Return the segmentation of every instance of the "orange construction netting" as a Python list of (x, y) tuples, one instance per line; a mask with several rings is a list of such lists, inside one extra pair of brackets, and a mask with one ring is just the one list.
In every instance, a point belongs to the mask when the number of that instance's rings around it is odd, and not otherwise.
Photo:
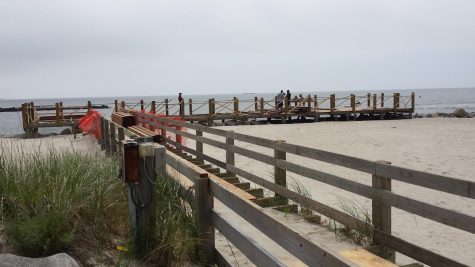
[(101, 136), (101, 132), (100, 121), (101, 115), (98, 111), (94, 110), (89, 110), (84, 117), (83, 117), (78, 120), (79, 126), (83, 133), (91, 134), (92, 135), (98, 140)]

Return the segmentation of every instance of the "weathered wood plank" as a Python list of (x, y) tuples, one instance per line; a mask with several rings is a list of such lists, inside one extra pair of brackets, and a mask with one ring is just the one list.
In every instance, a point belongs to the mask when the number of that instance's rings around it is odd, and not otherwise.
[(262, 208), (251, 202), (240, 198), (219, 185), (211, 181), (210, 186), (213, 196), (229, 207), (270, 238), (272, 239), (295, 256), (310, 266), (355, 266), (355, 265), (329, 249), (325, 244), (319, 243), (317, 244), (313, 243), (299, 234), (265, 213)]
[(211, 211), (211, 220), (215, 228), (218, 230), (233, 244), (245, 255), (257, 266), (287, 266), (286, 264), (281, 262), (267, 251), (265, 248), (260, 245), (251, 237), (243, 234), (237, 230), (240, 227), (233, 226), (224, 219), (220, 214), (215, 211)]

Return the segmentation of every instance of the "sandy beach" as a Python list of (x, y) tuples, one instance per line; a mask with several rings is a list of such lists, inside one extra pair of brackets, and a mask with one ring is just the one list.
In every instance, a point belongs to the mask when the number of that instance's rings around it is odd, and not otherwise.
[[(277, 140), (284, 140), (289, 143), (312, 147), (328, 151), (375, 161), (380, 160), (390, 161), (394, 165), (473, 181), (475, 170), (475, 119), (453, 119), (433, 118), (425, 119), (378, 121), (334, 122), (256, 125), (250, 126), (229, 126), (220, 128), (246, 134)], [(443, 225), (409, 213), (393, 208), (392, 222), (393, 234), (404, 239), (471, 266), (475, 265), (475, 235)], [(475, 216), (475, 200), (456, 196), (399, 182), (393, 181), (393, 191), (399, 194)], [(370, 210), (371, 204), (370, 200), (300, 176), (289, 172), (290, 180), (295, 180), (309, 190), (314, 199), (341, 209), (340, 201), (347, 199), (357, 201)], [(371, 175), (292, 155), (287, 155), (288, 160), (365, 184), (371, 184)], [(273, 170), (270, 166), (236, 155), (236, 165), (271, 181)], [(224, 151), (205, 144), (204, 149), (205, 153), (219, 159), (225, 156)], [(273, 151), (261, 147), (236, 141), (236, 145), (252, 149), (273, 156)], [(399, 264), (413, 262), (401, 255), (397, 255)], [(193, 140), (187, 140), (187, 146), (195, 147)], [(216, 139), (215, 135), (207, 135)]]

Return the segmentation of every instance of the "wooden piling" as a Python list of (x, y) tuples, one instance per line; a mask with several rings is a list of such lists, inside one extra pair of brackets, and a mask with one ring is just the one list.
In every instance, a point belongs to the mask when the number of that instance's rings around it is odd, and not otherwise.
[(179, 114), (181, 118), (184, 118), (185, 116), (185, 104), (184, 100), (183, 100), (179, 102)]
[(352, 113), (354, 113), (356, 109), (356, 99), (354, 94), (351, 94), (350, 99), (351, 105), (350, 103), (351, 107)]
[(384, 93), (381, 93), (381, 107), (384, 107)]
[(119, 110), (118, 104), (118, 100), (114, 100), (114, 112), (118, 112)]
[[(372, 221), (374, 228), (385, 232), (391, 235), (391, 206), (383, 199), (378, 197), (372, 198)], [(391, 179), (383, 177), (376, 175), (372, 175), (372, 187), (377, 190), (382, 190), (391, 191)], [(395, 263), (395, 253), (392, 249), (382, 247), (378, 255)], [(377, 163), (390, 165), (392, 163), (385, 161), (378, 161)]]
[(377, 107), (377, 95), (375, 94), (373, 94), (373, 112), (376, 111)]
[(312, 99), (310, 93), (307, 97), (307, 115), (309, 115), (313, 112), (311, 112), (312, 108)]
[(87, 107), (88, 111), (92, 109), (92, 105), (91, 101), (87, 101)]
[(369, 108), (371, 105), (371, 94), (369, 93), (367, 93), (367, 107)]
[(120, 111), (125, 111), (126, 107), (126, 105), (125, 101), (121, 101), (121, 108), (122, 110)]
[(415, 109), (415, 94), (413, 91), (411, 94), (411, 112), (414, 113)]
[(336, 105), (335, 94), (331, 94), (330, 97), (330, 116), (333, 120), (335, 118), (333, 114), (334, 110)]
[(256, 97), (258, 96), (254, 97), (254, 102), (255, 112), (258, 112), (259, 108), (258, 107), (258, 97)]
[(58, 101), (56, 104), (55, 102), (55, 114), (56, 114), (55, 116), (56, 126), (60, 126), (60, 109)]
[(236, 97), (234, 97), (233, 101), (234, 107), (233, 105), (234, 111), (233, 109), (235, 117), (238, 117), (239, 115), (239, 99)]
[(117, 130), (118, 132), (118, 143), (117, 143), (119, 155), (121, 155), (123, 150), (122, 149), (122, 145), (121, 145), (123, 140), (125, 140), (125, 137), (124, 128), (119, 126)]
[(395, 113), (399, 107), (400, 104), (399, 103), (400, 99), (398, 98), (400, 97), (399, 93), (394, 93), (393, 98), (393, 109)]

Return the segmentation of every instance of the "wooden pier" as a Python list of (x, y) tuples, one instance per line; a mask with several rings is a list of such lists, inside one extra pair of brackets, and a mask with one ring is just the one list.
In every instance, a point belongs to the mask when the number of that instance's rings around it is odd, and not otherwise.
[(161, 102), (152, 101), (146, 105), (143, 100), (138, 103), (115, 102), (115, 111), (139, 111), (154, 114), (161, 114), (168, 117), (179, 117), (186, 121), (192, 122), (205, 123), (209, 126), (214, 125), (214, 121), (224, 120), (243, 121), (265, 119), (269, 120), (277, 119), (284, 123), (295, 118), (311, 119), (315, 121), (324, 120), (350, 120), (404, 118), (411, 118), (415, 107), (415, 93), (403, 97), (399, 93), (389, 94), (368, 94), (361, 96), (353, 94), (342, 97), (337, 97), (333, 94), (327, 97), (313, 96), (309, 95), (300, 99), (284, 100), (280, 108), (277, 99), (265, 99), (261, 97), (254, 97), (254, 99), (240, 99), (236, 97), (229, 100), (216, 100), (212, 98), (207, 101), (194, 101), (190, 98), (188, 101), (174, 102), (167, 99)]
[(77, 124), (77, 120), (81, 118), (86, 114), (88, 110), (95, 108), (104, 108), (108, 106), (104, 105), (92, 105), (89, 100), (86, 106), (63, 106), (63, 102), (58, 102), (53, 105), (49, 105), (35, 106), (33, 102), (22, 104), (21, 110), (22, 112), (22, 122), (23, 128), (28, 137), (33, 134), (38, 132), (38, 128), (47, 127), (75, 127)]

